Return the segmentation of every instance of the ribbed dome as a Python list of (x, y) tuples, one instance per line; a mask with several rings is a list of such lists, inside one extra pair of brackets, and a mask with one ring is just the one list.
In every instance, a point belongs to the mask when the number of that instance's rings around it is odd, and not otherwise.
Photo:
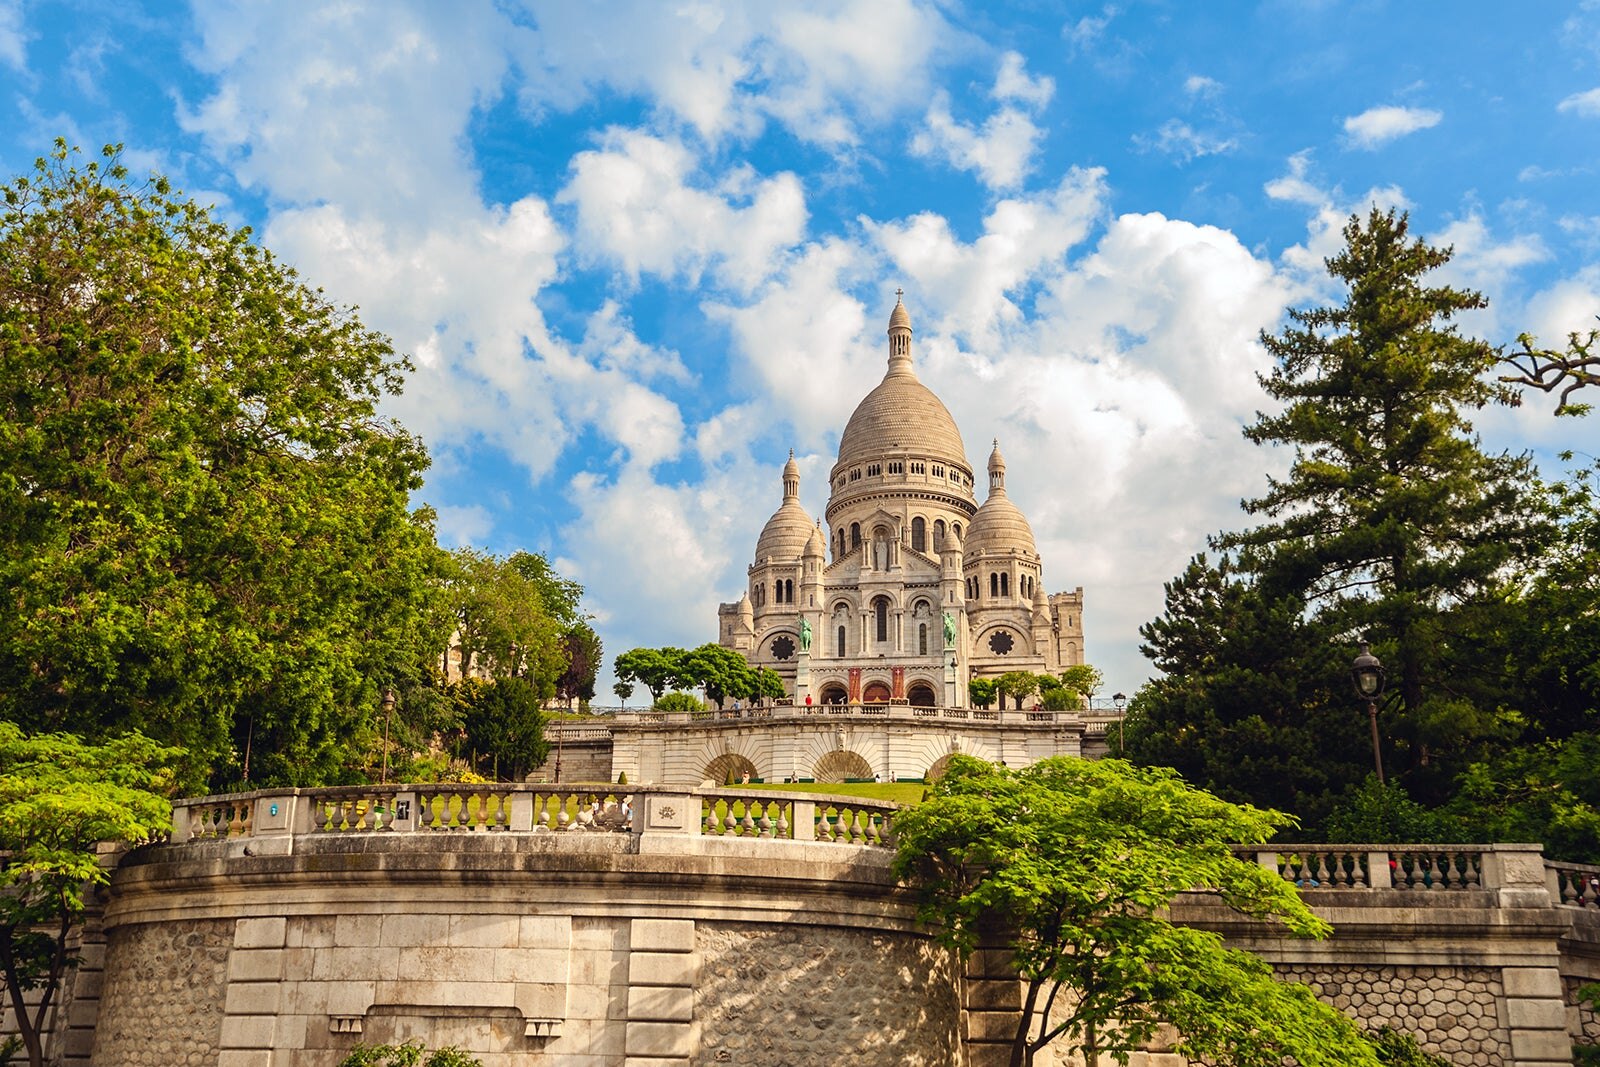
[(799, 472), (792, 451), (783, 471), (784, 500), (779, 509), (769, 518), (758, 539), (754, 561), (759, 565), (770, 560), (787, 562), (800, 559), (816, 527), (799, 502)]
[(940, 399), (916, 378), (910, 355), (910, 319), (902, 303), (898, 299), (890, 321), (890, 356), (886, 377), (857, 405), (840, 438), (839, 465), (880, 458), (889, 453), (912, 451), (966, 467), (964, 446), (956, 423)]
[(990, 493), (970, 521), (964, 545), (966, 555), (995, 551), (1003, 552), (1014, 548), (1036, 557), (1037, 552), (1031, 528), (1021, 511), (1007, 496), (1004, 483), (1005, 465), (997, 440), (989, 460)]

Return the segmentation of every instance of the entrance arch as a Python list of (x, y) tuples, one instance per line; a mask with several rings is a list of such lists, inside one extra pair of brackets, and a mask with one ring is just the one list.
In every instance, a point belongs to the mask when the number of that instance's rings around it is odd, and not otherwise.
[(758, 777), (758, 771), (752, 761), (745, 757), (734, 753), (726, 753), (710, 761), (706, 767), (704, 777), (717, 785), (725, 785), (731, 782), (738, 785), (747, 774), (752, 779)]
[(813, 770), (814, 781), (825, 783), (840, 783), (852, 778), (871, 780), (874, 776), (874, 770), (865, 758), (856, 753), (843, 750), (835, 750), (820, 757)]
[(946, 754), (935, 761), (927, 770), (924, 775), (925, 781), (931, 784), (943, 775), (947, 769), (952, 754)]
[(825, 704), (845, 704), (848, 698), (848, 692), (845, 686), (839, 683), (830, 683), (823, 686), (819, 695), (820, 703)]
[(888, 704), (891, 698), (891, 692), (889, 687), (886, 683), (879, 681), (868, 683), (864, 690), (862, 699), (865, 704)]
[(936, 695), (932, 686), (925, 682), (916, 682), (911, 685), (907, 693), (909, 705), (919, 707), (933, 707), (936, 703)]

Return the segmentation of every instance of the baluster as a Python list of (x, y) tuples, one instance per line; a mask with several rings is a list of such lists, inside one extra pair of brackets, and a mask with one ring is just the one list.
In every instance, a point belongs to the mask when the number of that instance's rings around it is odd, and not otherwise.
[(224, 807), (223, 811), (226, 816), (226, 836), (231, 837), (239, 835), (241, 828), (240, 811), (238, 805), (230, 803)]
[(1362, 856), (1358, 854), (1350, 854), (1350, 879), (1349, 883), (1352, 888), (1366, 888), (1370, 885)]
[(819, 808), (815, 814), (816, 823), (814, 839), (826, 842), (832, 840), (832, 826), (826, 808)]
[(758, 836), (764, 839), (769, 839), (773, 837), (773, 822), (771, 815), (773, 801), (765, 801), (761, 807), (761, 816), (758, 823), (759, 831)]
[(1481, 853), (1473, 852), (1464, 855), (1463, 860), (1464, 865), (1463, 888), (1472, 889), (1481, 886)]
[(701, 832), (703, 836), (709, 836), (717, 832), (713, 829), (715, 806), (715, 801), (710, 797), (702, 799), (702, 819)]
[(534, 799), (537, 808), (535, 822), (535, 826), (548, 831), (550, 828), (550, 816), (549, 812), (550, 798), (547, 794), (535, 794)]
[(557, 822), (557, 830), (562, 831), (568, 831), (573, 829), (573, 823), (572, 816), (568, 809), (569, 801), (573, 799), (573, 794), (560, 794)]
[(741, 822), (741, 836), (755, 836), (756, 826), (752, 811), (754, 803), (747, 799), (743, 803), (743, 816)]
[(313, 802), (313, 821), (317, 832), (328, 832), (331, 812), (329, 803), (321, 798), (316, 798)]
[(738, 828), (739, 824), (735, 814), (735, 801), (729, 797), (726, 801), (726, 807), (723, 820), (724, 834), (728, 836), (738, 836), (739, 832)]
[(781, 839), (787, 839), (791, 836), (790, 831), (791, 827), (787, 816), (788, 806), (787, 802), (780, 802), (778, 806), (778, 816), (775, 836)]
[(839, 843), (846, 844), (855, 843), (855, 824), (856, 812), (852, 809), (841, 808), (838, 813), (839, 823), (836, 839)]

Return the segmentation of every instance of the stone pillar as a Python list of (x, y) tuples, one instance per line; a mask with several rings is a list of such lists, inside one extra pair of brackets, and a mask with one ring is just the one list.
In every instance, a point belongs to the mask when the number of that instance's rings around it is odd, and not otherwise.
[(966, 958), (962, 979), (961, 997), (963, 1012), (962, 1038), (967, 1055), (965, 1063), (968, 1067), (1007, 1067), (1022, 1005), (1022, 986), (1012, 962), (1012, 952), (995, 941), (975, 950)]
[[(278, 917), (240, 919), (236, 921), (234, 939), (227, 966), (227, 986), (217, 1067), (271, 1067), (277, 1036), (280, 988), (282, 983), (286, 940), (286, 918)], [(289, 1042), (289, 1047), (300, 1047), (302, 1043)]]
[(624, 1067), (688, 1067), (699, 1038), (694, 1020), (694, 993), (699, 977), (699, 958), (695, 950), (695, 924), (692, 920), (632, 919), (630, 926), (629, 984)]
[(1506, 1016), (1512, 1051), (1512, 1059), (1508, 1067), (1569, 1067), (1572, 1061), (1572, 1040), (1567, 1031), (1566, 1011), (1559, 971), (1553, 958), (1549, 967), (1506, 967), (1502, 969)]
[[(807, 696), (811, 694), (809, 674), (809, 663), (811, 654), (809, 650), (802, 650), (797, 653), (795, 683), (793, 702), (796, 707), (803, 707)], [(821, 636), (820, 628), (813, 626), (814, 641)]]

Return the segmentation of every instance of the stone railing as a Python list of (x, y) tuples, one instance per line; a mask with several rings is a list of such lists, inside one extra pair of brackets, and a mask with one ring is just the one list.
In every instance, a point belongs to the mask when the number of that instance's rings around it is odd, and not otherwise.
[(1385, 844), (1307, 845), (1236, 849), (1236, 854), (1277, 872), (1281, 878), (1307, 890), (1400, 890), (1448, 899), (1450, 894), (1479, 890), (1497, 891), (1503, 903), (1534, 906), (1550, 903), (1584, 903), (1583, 899), (1564, 900), (1557, 887), (1576, 882), (1578, 870), (1600, 870), (1579, 865), (1546, 863), (1539, 844), (1458, 844), (1409, 845)]
[[(627, 711), (608, 716), (609, 724), (622, 728), (645, 726), (709, 725), (759, 720), (878, 719), (925, 723), (929, 720), (978, 722), (1001, 726), (1075, 726), (1084, 723), (1084, 714), (1077, 711), (1052, 711), (1008, 708), (1003, 710), (937, 706), (927, 707), (892, 702), (871, 704), (862, 703), (797, 705), (782, 704), (771, 706), (675, 713), (651, 710)], [(555, 722), (547, 726), (547, 738), (553, 738), (556, 730), (563, 730), (567, 740), (588, 739), (575, 733), (575, 726)], [(608, 725), (584, 725), (581, 729), (603, 731), (599, 736), (610, 736)]]
[(1585, 908), (1600, 908), (1600, 866), (1545, 860), (1547, 886), (1553, 902)]
[(521, 783), (360, 786), (277, 790), (190, 799), (174, 802), (172, 844), (214, 839), (264, 841), (277, 838), (279, 850), (293, 851), (293, 839), (367, 834), (604, 832), (649, 835), (762, 838), (872, 846), (892, 846), (895, 803), (839, 795), (731, 788), (690, 790), (654, 786), (603, 788)]

